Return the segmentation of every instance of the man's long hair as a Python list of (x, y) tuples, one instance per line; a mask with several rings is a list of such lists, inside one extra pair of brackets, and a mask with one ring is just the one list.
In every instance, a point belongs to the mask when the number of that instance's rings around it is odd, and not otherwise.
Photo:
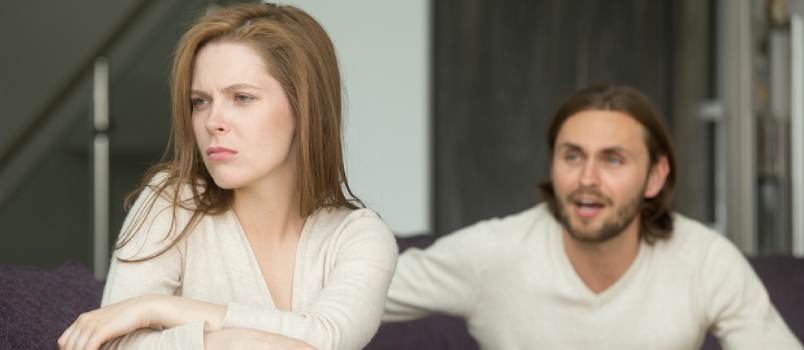
[[(649, 162), (651, 169), (663, 155), (667, 158), (670, 170), (663, 187), (655, 197), (644, 199), (640, 209), (640, 236), (650, 244), (659, 239), (668, 238), (673, 231), (673, 221), (670, 203), (674, 192), (676, 177), (676, 165), (674, 151), (671, 139), (663, 118), (657, 107), (646, 95), (631, 87), (606, 84), (594, 84), (577, 91), (566, 100), (557, 111), (550, 122), (547, 137), (550, 163), (554, 158), (555, 144), (559, 132), (565, 121), (579, 112), (592, 110), (616, 111), (629, 115), (643, 126), (645, 143), (649, 153)], [(537, 186), (552, 215), (559, 219), (559, 204), (551, 181), (546, 181)]]

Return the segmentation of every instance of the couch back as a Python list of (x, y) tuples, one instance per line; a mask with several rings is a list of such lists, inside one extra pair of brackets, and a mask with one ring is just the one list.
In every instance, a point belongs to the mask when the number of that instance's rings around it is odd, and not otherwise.
[[(0, 266), (0, 341), (0, 350), (11, 349), (59, 349), (55, 341), (67, 327), (82, 313), (99, 307), (103, 287), (84, 266), (75, 262), (69, 262), (51, 272), (35, 268), (8, 266)], [(443, 315), (435, 315), (415, 321), (384, 324), (366, 349), (373, 350), (471, 350), (478, 349), (478, 345), (469, 334), (465, 323), (462, 319)], [(799, 340), (804, 338), (804, 260), (790, 257), (760, 257), (748, 259), (767, 288), (771, 300)], [(413, 247), (425, 248), (434, 242), (428, 235), (397, 239), (401, 251)], [(709, 336), (701, 349), (707, 350), (721, 349), (713, 337)]]
[(66, 328), (82, 313), (99, 307), (104, 283), (98, 282), (84, 266), (76, 262), (68, 262), (52, 272), (30, 267), (0, 266), (0, 350), (13, 349), (59, 349), (56, 341)]
[[(749, 258), (751, 264), (767, 289), (771, 301), (794, 334), (804, 343), (804, 260), (788, 256), (765, 256)], [(708, 334), (701, 350), (720, 350), (721, 348), (716, 340), (711, 334)]]

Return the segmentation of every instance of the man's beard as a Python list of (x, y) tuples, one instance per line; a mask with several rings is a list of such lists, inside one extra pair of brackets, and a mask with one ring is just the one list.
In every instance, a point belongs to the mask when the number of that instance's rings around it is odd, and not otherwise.
[[(593, 195), (597, 197), (611, 205), (613, 201), (598, 191), (590, 188), (581, 187), (569, 194), (564, 201), (559, 201), (559, 214), (560, 220), (570, 237), (577, 241), (588, 243), (602, 243), (620, 235), (634, 220), (640, 212), (641, 206), (644, 200), (642, 196), (638, 195), (616, 210), (614, 217), (607, 219), (596, 233), (582, 227), (573, 227), (568, 212), (568, 207), (571, 207), (573, 202), (572, 198), (578, 195), (583, 194)], [(644, 193), (645, 183), (639, 193)], [(587, 221), (582, 218), (581, 221)]]

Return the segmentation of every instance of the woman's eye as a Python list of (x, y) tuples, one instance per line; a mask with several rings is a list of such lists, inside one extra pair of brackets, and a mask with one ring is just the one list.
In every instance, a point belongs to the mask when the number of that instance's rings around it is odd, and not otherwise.
[(207, 104), (208, 104), (208, 101), (204, 99), (200, 98), (194, 98), (196, 99), (191, 99), (191, 106), (194, 110), (195, 109), (202, 107)]
[(253, 99), (249, 96), (245, 95), (236, 95), (235, 98), (236, 101), (241, 102), (246, 102), (251, 100)]

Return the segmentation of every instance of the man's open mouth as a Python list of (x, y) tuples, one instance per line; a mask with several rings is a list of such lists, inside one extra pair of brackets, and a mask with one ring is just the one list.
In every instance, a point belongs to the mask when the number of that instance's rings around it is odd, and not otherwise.
[(573, 201), (573, 202), (577, 207), (582, 208), (597, 209), (602, 208), (605, 206), (602, 202), (590, 199), (577, 199)]

